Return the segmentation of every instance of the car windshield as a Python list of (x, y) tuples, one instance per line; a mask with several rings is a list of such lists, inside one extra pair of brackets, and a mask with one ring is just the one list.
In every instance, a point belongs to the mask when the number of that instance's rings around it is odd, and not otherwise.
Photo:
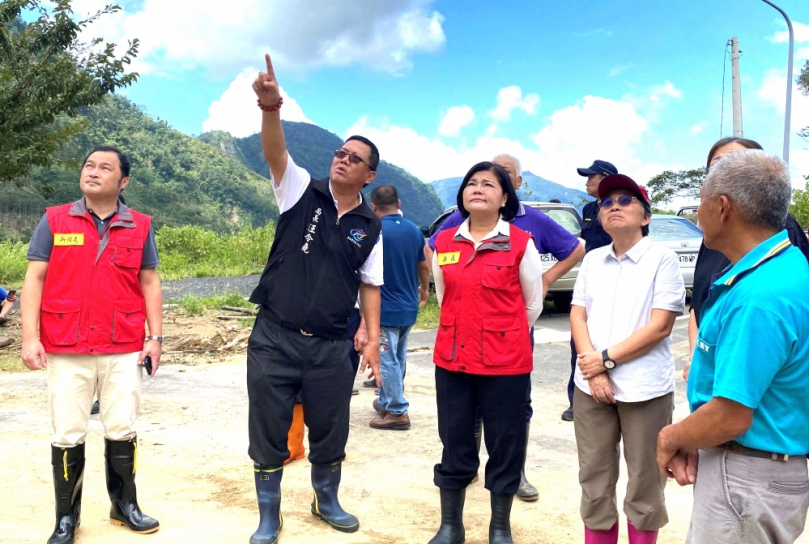
[(688, 220), (680, 218), (670, 217), (672, 218), (652, 218), (649, 227), (649, 235), (653, 238), (683, 239), (686, 238), (696, 238), (702, 236), (702, 232)]
[(543, 212), (570, 233), (576, 236), (580, 236), (580, 225), (578, 219), (574, 213), (569, 210), (563, 209), (544, 209)]

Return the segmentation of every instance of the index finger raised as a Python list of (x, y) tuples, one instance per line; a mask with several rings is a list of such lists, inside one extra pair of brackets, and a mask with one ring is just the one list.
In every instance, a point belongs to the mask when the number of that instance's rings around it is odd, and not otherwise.
[(265, 58), (267, 74), (273, 78), (274, 80), (275, 74), (274, 76), (274, 71), (270, 55), (267, 53), (266, 55), (265, 53)]

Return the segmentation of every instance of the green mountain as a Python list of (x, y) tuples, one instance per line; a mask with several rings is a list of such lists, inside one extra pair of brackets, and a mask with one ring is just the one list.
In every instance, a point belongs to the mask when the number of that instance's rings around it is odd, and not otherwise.
[[(443, 207), (433, 188), (402, 169), (385, 161), (381, 161), (377, 170), (377, 178), (364, 191), (367, 197), (375, 187), (381, 184), (390, 184), (397, 188), (405, 217), (419, 225), (430, 225), (441, 212)], [(287, 147), (296, 164), (304, 168), (315, 178), (327, 178), (332, 163), (334, 150), (339, 149), (343, 141), (336, 135), (313, 124), (283, 121)], [(199, 139), (219, 149), (230, 157), (240, 162), (262, 176), (268, 176), (268, 166), (264, 158), (259, 133), (245, 138), (234, 138), (224, 132), (212, 132), (201, 135)]]
[(9, 214), (22, 218), (16, 225), (16, 234), (28, 235), (47, 206), (73, 201), (81, 197), (78, 181), (78, 171), (85, 154), (96, 145), (108, 144), (120, 147), (130, 158), (132, 165), (130, 184), (123, 193), (129, 206), (151, 215), (156, 226), (198, 225), (220, 232), (231, 232), (246, 226), (255, 227), (263, 226), (279, 216), (271, 186), (265, 178), (208, 145), (169, 127), (165, 122), (154, 119), (126, 99), (114, 96), (98, 106), (86, 109), (82, 114), (87, 124), (87, 129), (66, 145), (61, 152), (65, 166), (33, 170), (28, 188), (4, 188), (0, 209), (0, 215)]

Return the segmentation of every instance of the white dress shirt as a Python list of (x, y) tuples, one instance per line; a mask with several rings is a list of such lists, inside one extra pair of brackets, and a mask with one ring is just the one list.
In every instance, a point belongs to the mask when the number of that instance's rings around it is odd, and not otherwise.
[[(280, 182), (275, 182), (270, 169), (270, 177), (279, 211), (279, 215), (291, 209), (301, 198), (311, 182), (311, 175), (304, 169), (296, 164), (288, 153), (288, 162), (286, 170)], [(379, 287), (384, 284), (383, 273), (383, 245), (381, 231), (379, 237), (370, 254), (359, 270), (361, 282)], [(333, 196), (332, 185), (329, 180), (329, 187), (336, 208), (339, 209), (338, 202)], [(362, 198), (361, 194), (357, 197)]]
[[(652, 309), (666, 310), (681, 315), (685, 308), (685, 290), (677, 255), (672, 249), (654, 244), (647, 235), (618, 259), (612, 244), (593, 250), (587, 254), (582, 262), (574, 289), (572, 304), (585, 308), (589, 337), (596, 351), (602, 351), (624, 340), (650, 322)], [(669, 335), (648, 353), (628, 362), (617, 364), (615, 368), (608, 371), (616, 400), (624, 402), (640, 402), (662, 396), (674, 390), (675, 370)], [(575, 373), (575, 386), (590, 395), (589, 385), (577, 366)]]
[[(526, 306), (529, 327), (534, 325), (543, 310), (542, 263), (532, 237), (528, 242), (523, 258), (520, 264), (519, 273), (520, 284)], [(477, 242), (473, 240), (469, 230), (469, 217), (457, 229), (455, 235), (459, 235), (473, 242), (476, 251), (483, 242), (498, 235), (510, 236), (510, 224), (500, 219), (494, 229)], [(441, 305), (445, 288), (442, 269), (437, 263), (437, 252), (433, 252), (432, 266), (438, 302)]]

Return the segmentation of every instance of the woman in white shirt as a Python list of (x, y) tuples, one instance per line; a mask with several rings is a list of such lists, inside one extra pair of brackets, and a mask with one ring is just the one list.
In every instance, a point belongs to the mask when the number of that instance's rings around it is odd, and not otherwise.
[(583, 260), (575, 287), (570, 317), (572, 334), (579, 356), (575, 377), (574, 422), (579, 462), (579, 480), (582, 488), (581, 511), (587, 544), (616, 544), (618, 540), (618, 514), (615, 488), (619, 475), (619, 442), (623, 439), (628, 472), (628, 485), (624, 504), (630, 544), (652, 544), (656, 542), (658, 530), (668, 522), (664, 493), (667, 478), (659, 473), (656, 461), (656, 441), (659, 431), (672, 420), (675, 363), (670, 346), (670, 336), (676, 317), (685, 311), (685, 290), (676, 252), (652, 243), (648, 236), (651, 209), (646, 191), (625, 175), (606, 176), (599, 184), (599, 220), (613, 240), (613, 244), (591, 251)]

